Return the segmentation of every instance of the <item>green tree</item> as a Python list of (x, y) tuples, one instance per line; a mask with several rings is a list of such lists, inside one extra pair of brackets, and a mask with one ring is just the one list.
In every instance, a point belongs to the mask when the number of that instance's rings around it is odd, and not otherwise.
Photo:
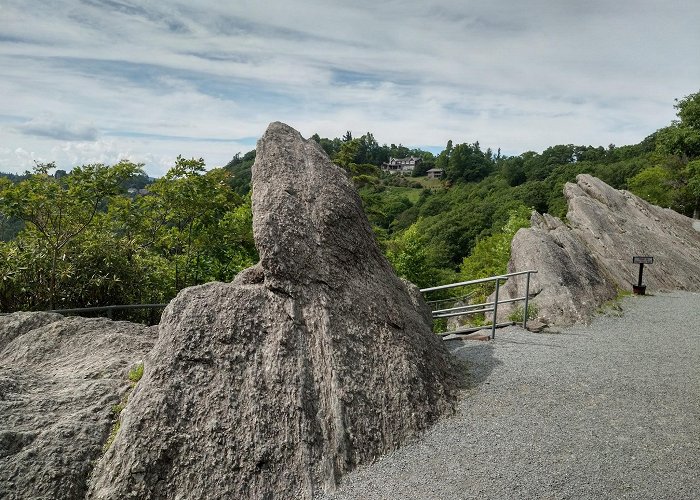
[(427, 246), (421, 237), (418, 226), (415, 223), (395, 239), (388, 243), (387, 256), (397, 274), (418, 286), (422, 288), (434, 285), (440, 282), (443, 272), (431, 266)]
[(672, 182), (671, 176), (668, 171), (661, 167), (656, 166), (645, 169), (630, 179), (629, 178), (628, 184), (631, 191), (652, 204), (664, 207), (670, 207), (673, 199)]
[[(460, 270), (461, 278), (465, 281), (489, 277), (506, 273), (511, 251), (511, 242), (518, 229), (530, 227), (530, 221), (531, 209), (521, 206), (509, 211), (508, 221), (497, 232), (485, 238), (478, 240), (470, 255), (464, 258)], [(492, 282), (474, 287), (481, 298), (485, 298), (493, 292), (495, 286)]]
[(658, 149), (665, 153), (677, 155), (690, 159), (700, 157), (700, 92), (689, 95), (677, 101), (675, 106), (679, 120), (675, 122), (670, 126), (658, 131), (656, 141)]
[(478, 142), (471, 144), (464, 143), (459, 144), (453, 148), (447, 162), (447, 168), (446, 172), (447, 178), (453, 181), (473, 182), (477, 182), (483, 179), (490, 174), (494, 167), (493, 161), (483, 152), (480, 149)]
[(524, 160), (521, 156), (516, 156), (505, 159), (501, 162), (501, 170), (502, 174), (510, 186), (517, 186), (523, 183), (527, 180), (524, 167)]
[(688, 163), (683, 170), (682, 174), (683, 178), (683, 187), (678, 193), (676, 200), (682, 207), (686, 209), (685, 212), (697, 219), (700, 218), (700, 158)]
[(98, 164), (76, 167), (67, 175), (56, 178), (48, 172), (56, 167), (54, 163), (38, 164), (28, 178), (16, 184), (3, 186), (0, 196), (0, 213), (23, 220), (27, 226), (25, 231), (34, 231), (39, 250), (47, 252), (49, 260), (48, 289), (49, 307), (54, 308), (56, 304), (57, 281), (59, 276), (63, 252), (67, 245), (89, 228), (107, 199), (119, 193), (121, 183), (130, 177), (141, 172), (141, 166), (128, 162), (121, 162), (113, 166)]
[(250, 186), (252, 174), (252, 166), (255, 160), (256, 154), (256, 150), (251, 150), (242, 156), (238, 152), (227, 165), (222, 168), (230, 174), (228, 182), (235, 192), (244, 197), (250, 190)]
[(689, 95), (677, 101), (677, 103), (673, 106), (678, 110), (677, 115), (680, 119), (682, 125), (690, 129), (700, 132), (700, 91)]
[(231, 253), (222, 248), (222, 244), (241, 235), (227, 235), (223, 232), (231, 228), (235, 217), (229, 214), (243, 204), (245, 200), (231, 190), (228, 170), (216, 169), (206, 172), (204, 161), (200, 159), (186, 159), (179, 156), (175, 164), (164, 176), (150, 185), (148, 195), (138, 199), (135, 205), (129, 208), (133, 211), (130, 216), (135, 222), (134, 231), (142, 243), (170, 262), (173, 267), (174, 286), (176, 290), (213, 279), (232, 279), (231, 273), (249, 265), (255, 256), (251, 233), (244, 246), (247, 257), (237, 262), (222, 262), (221, 259), (233, 258)]

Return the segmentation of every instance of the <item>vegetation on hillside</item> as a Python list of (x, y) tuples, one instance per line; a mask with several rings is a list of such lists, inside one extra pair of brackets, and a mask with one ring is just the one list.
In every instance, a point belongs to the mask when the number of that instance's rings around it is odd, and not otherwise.
[(236, 194), (229, 184), (230, 174), (221, 168), (205, 172), (203, 160), (179, 158), (166, 175), (150, 184), (146, 195), (129, 196), (122, 187), (126, 179), (142, 175), (141, 166), (124, 161), (113, 166), (91, 165), (75, 168), (68, 175), (56, 177), (50, 174), (55, 165), (37, 165), (31, 175), (16, 183), (6, 180), (0, 186), (0, 210), (6, 217), (23, 221), (23, 229), (13, 238), (0, 244), (0, 311), (84, 307), (115, 304), (156, 303), (170, 300), (181, 288), (213, 280), (228, 281), (240, 270), (253, 264), (257, 258), (252, 236), (250, 199)]
[[(0, 175), (0, 311), (24, 310), (167, 301), (184, 287), (213, 280), (228, 281), (239, 271), (258, 259), (251, 234), (250, 170), (255, 158), (255, 150), (236, 156), (224, 167), (206, 171), (203, 160), (179, 158), (163, 178), (152, 180), (143, 173), (142, 166), (123, 161), (115, 165), (89, 165), (75, 168), (69, 173), (55, 170), (54, 164), (40, 164), (23, 176)], [(617, 189), (628, 189), (652, 203), (671, 208), (690, 216), (700, 213), (700, 91), (676, 102), (678, 120), (634, 145), (619, 147), (556, 145), (538, 153), (532, 151), (509, 157), (481, 148), (478, 142), (453, 144), (450, 140), (440, 154), (393, 145), (380, 145), (370, 132), (355, 139), (349, 131), (341, 138), (312, 137), (355, 182), (379, 242), (398, 273), (422, 287), (505, 272), (512, 237), (519, 228), (528, 226), (531, 209), (565, 218), (566, 205), (561, 188), (581, 173), (591, 173)], [(410, 177), (387, 174), (379, 167), (390, 157), (416, 156), (423, 160)], [(424, 172), (433, 167), (445, 170), (443, 180), (427, 180)], [(128, 194), (127, 187), (147, 188), (148, 194)]]

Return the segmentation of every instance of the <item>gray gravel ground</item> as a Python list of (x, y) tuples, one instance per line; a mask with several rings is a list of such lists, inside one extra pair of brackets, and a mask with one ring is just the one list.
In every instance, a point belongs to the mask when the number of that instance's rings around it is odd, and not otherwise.
[(700, 499), (700, 294), (678, 292), (624, 299), (622, 316), (608, 313), (595, 319), (591, 325), (568, 328), (558, 333), (530, 333), (514, 327), (498, 331), (495, 342), (452, 341), (450, 347), (456, 355), (468, 361), (473, 381), (472, 387), (462, 395), (456, 415), (442, 420), (419, 440), (345, 477), (340, 489), (330, 499), (616, 499)]

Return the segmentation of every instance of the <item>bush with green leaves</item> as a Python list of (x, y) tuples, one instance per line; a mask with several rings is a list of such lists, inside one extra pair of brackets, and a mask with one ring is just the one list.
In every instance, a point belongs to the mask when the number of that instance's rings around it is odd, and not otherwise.
[[(510, 322), (517, 323), (522, 323), (524, 319), (524, 305), (519, 305), (509, 314), (508, 318)], [(532, 302), (528, 303), (527, 320), (533, 320), (537, 318), (539, 313), (537, 305)]]
[[(229, 182), (229, 173), (221, 168), (205, 172), (203, 160), (178, 158), (175, 165), (163, 178), (148, 185), (148, 195), (131, 197), (122, 188), (131, 176), (142, 176), (141, 166), (125, 162), (113, 166), (91, 165), (74, 168), (69, 174), (56, 177), (50, 174), (53, 164), (38, 165), (33, 172), (16, 182), (0, 181), (0, 215), (24, 220), (24, 228), (11, 240), (0, 244), (0, 310), (5, 312), (39, 309), (57, 309), (122, 304), (167, 302), (183, 287), (214, 280), (229, 281), (242, 269), (256, 263), (257, 255), (252, 234), (252, 216), (249, 196), (242, 197), (234, 192)], [(128, 316), (144, 316), (144, 312), (133, 312)]]

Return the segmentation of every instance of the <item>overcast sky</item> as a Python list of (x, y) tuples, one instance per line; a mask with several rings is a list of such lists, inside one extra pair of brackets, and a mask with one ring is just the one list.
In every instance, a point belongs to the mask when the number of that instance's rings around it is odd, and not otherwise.
[(396, 143), (440, 151), (447, 141), (473, 142), (514, 155), (558, 144), (606, 145), (634, 144), (675, 118), (674, 99), (700, 90), (700, 2), (696, 0), (406, 0), (402, 1), (330, 0), (217, 1), (203, 0), (0, 0), (0, 172), (22, 172), (36, 161), (56, 161), (61, 168), (96, 162), (112, 164), (122, 158), (145, 163), (150, 175), (161, 175), (179, 155), (204, 158), (209, 167), (225, 165), (237, 152), (249, 152), (270, 121), (283, 120), (307, 136), (338, 137), (350, 129), (356, 137), (370, 130), (380, 143)]

